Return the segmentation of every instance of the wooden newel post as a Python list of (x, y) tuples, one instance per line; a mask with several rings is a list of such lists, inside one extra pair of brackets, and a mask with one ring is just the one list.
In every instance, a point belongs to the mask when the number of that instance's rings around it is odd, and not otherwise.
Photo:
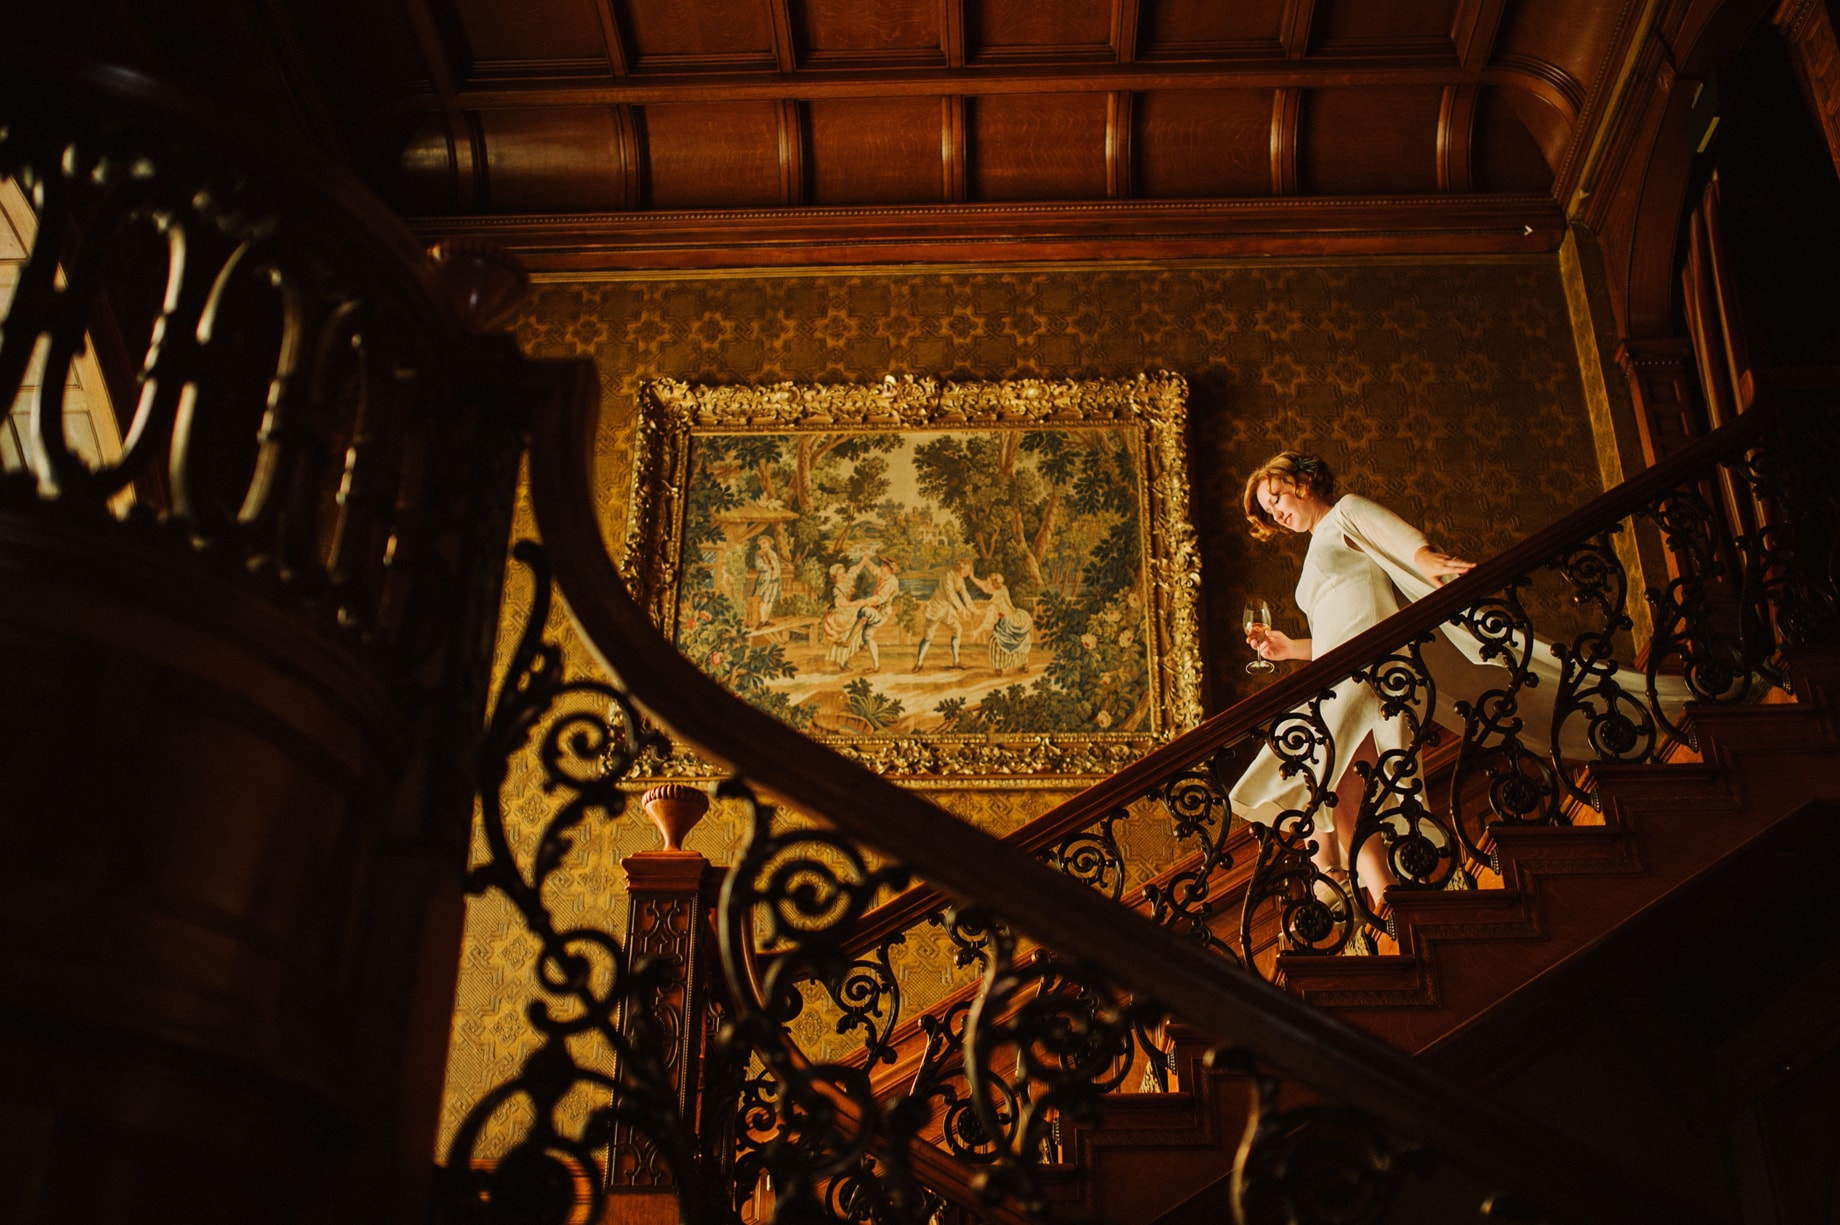
[[(708, 810), (709, 798), (702, 788), (669, 782), (645, 792), (641, 802), (663, 836), (664, 849), (636, 853), (621, 860), (629, 896), (627, 952), (633, 962), (650, 957), (670, 959), (677, 970), (658, 999), (653, 1020), (666, 1045), (679, 1115), (691, 1128), (701, 1130), (696, 1115), (701, 1074), (710, 1037), (708, 1020), (710, 979), (715, 953), (711, 917), (724, 871), (695, 851), (681, 849), (682, 840)], [(630, 1225), (677, 1220), (675, 1179), (652, 1144), (637, 1129), (617, 1123), (607, 1151), (606, 1171), (609, 1205), (605, 1220)], [(622, 1013), (621, 1032), (632, 1035), (635, 1017)]]

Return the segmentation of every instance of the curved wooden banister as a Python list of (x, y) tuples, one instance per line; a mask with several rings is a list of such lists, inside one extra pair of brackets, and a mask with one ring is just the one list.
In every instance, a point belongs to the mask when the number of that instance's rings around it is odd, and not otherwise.
[[(1162, 746), (1003, 837), (1000, 841), (1031, 855), (1047, 850), (1068, 836), (1093, 825), (1111, 811), (1144, 798), (1160, 784), (1333, 685), (1358, 668), (1439, 625), (1570, 548), (1645, 507), (1723, 458), (1754, 442), (1769, 423), (1770, 413), (1761, 406), (1686, 446), (1667, 459), (1531, 535), (1439, 590)], [(931, 886), (919, 884), (867, 914), (842, 945), (846, 952), (859, 956), (949, 903), (945, 895)]]
[[(608, 673), (662, 722), (705, 755), (905, 865), (954, 897), (991, 903), (1023, 934), (1092, 965), (1134, 993), (1157, 1000), (1203, 1032), (1252, 1052), (1264, 1063), (1332, 1098), (1360, 1109), (1399, 1134), (1430, 1145), (1498, 1187), (1523, 1191), (1567, 1221), (1611, 1223), (1638, 1219), (1709, 1220), (1703, 1211), (1658, 1188), (1640, 1186), (1606, 1160), (1433, 1074), (1414, 1059), (1250, 974), (1235, 971), (1197, 945), (1093, 894), (1086, 885), (1041, 864), (1022, 848), (999, 841), (734, 698), (683, 658), (658, 632), (628, 593), (602, 539), (592, 468), (598, 397), (597, 374), (586, 362), (554, 366), (553, 399), (535, 418), (529, 468), (536, 519), (577, 628)], [(1362, 656), (1409, 632), (1404, 621), (1364, 635), (1197, 733), (1215, 745), (1285, 708), (1314, 676), (1359, 665)], [(1153, 756), (1094, 794), (1133, 798), (1176, 759), (1206, 753), (1191, 743)], [(1410, 610), (1411, 623), (1429, 626), (1455, 613), (1470, 596), (1462, 590), (1440, 593)], [(1479, 568), (1470, 591), (1516, 576), (1524, 549)], [(1647, 485), (1626, 495), (1632, 508), (1648, 498)], [(1711, 448), (1733, 445), (1724, 434)]]

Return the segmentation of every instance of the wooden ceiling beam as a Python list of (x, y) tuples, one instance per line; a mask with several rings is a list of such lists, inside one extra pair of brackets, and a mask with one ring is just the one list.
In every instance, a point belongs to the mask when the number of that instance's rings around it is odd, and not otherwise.
[(1136, 61), (1141, 0), (1113, 0), (1112, 44), (1118, 63), (1130, 63)]
[(968, 166), (966, 101), (962, 96), (953, 95), (941, 99), (942, 132), (941, 137), (943, 185), (945, 199), (954, 203), (963, 202), (968, 198)]
[(1129, 92), (1108, 95), (1107, 106), (1105, 159), (1106, 163), (1107, 198), (1117, 200), (1130, 199), (1135, 193), (1133, 170), (1133, 108), (1135, 95)]
[(806, 126), (803, 120), (802, 103), (786, 100), (778, 104), (778, 137), (782, 203), (789, 207), (797, 207), (806, 204), (807, 165), (805, 136)]
[(950, 70), (893, 67), (841, 70), (795, 70), (789, 73), (737, 72), (686, 74), (643, 74), (607, 81), (507, 80), (458, 92), (453, 102), (464, 108), (501, 108), (760, 100), (1041, 93), (1111, 93), (1125, 91), (1355, 87), (1441, 86), (1464, 83), (1460, 67), (1447, 57), (1416, 57), (1409, 60), (1374, 58), (1305, 61), (1255, 60), (1193, 64), (1138, 62), (1126, 65), (1051, 64)]
[(1446, 86), (1441, 103), (1437, 137), (1437, 174), (1439, 191), (1465, 193), (1473, 192), (1473, 148), (1474, 118), (1481, 87), (1473, 85)]
[(1552, 253), (1563, 238), (1565, 221), (1555, 202), (1542, 195), (1446, 196), (1099, 202), (1083, 205), (951, 205), (777, 210), (723, 210), (558, 217), (455, 217), (412, 220), (412, 227), (428, 242), (460, 237), (488, 238), (509, 250), (535, 272), (573, 272), (890, 264), (1408, 254), (1437, 256)]
[(767, 0), (775, 59), (780, 72), (787, 74), (797, 69), (797, 49), (792, 26), (788, 0)]
[(962, 69), (966, 61), (966, 49), (964, 0), (939, 0), (942, 50), (948, 69)]
[(1490, 62), (1508, 0), (1459, 0), (1452, 26), (1452, 37), (1465, 77), (1472, 81), (1477, 80)]
[(1314, 0), (1286, 0), (1280, 19), (1280, 40), (1285, 49), (1287, 59), (1295, 61), (1304, 59), (1308, 54), (1314, 19)]
[(1272, 192), (1276, 196), (1294, 196), (1298, 193), (1297, 151), (1301, 104), (1301, 90), (1288, 88), (1274, 90), (1270, 143)]
[(429, 0), (404, 0), (404, 8), (408, 16), (432, 86), (445, 105), (453, 106), (462, 89), (462, 68), (454, 63), (457, 45), (452, 32), (443, 27)]
[(612, 6), (612, 0), (594, 0), (595, 11), (601, 30), (608, 60), (613, 76), (624, 77), (630, 72), (630, 57), (628, 53), (626, 37)]

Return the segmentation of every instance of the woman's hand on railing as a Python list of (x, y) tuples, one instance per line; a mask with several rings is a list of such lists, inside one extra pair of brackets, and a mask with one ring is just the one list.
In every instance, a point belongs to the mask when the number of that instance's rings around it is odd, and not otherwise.
[(1428, 579), (1434, 583), (1440, 583), (1446, 579), (1459, 576), (1474, 568), (1475, 563), (1436, 551), (1427, 545), (1418, 549), (1413, 558), (1416, 568)]

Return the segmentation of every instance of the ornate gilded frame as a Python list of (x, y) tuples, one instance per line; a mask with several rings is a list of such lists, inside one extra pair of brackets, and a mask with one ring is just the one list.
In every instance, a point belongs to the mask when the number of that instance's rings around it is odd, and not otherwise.
[[(667, 380), (647, 381), (641, 388), (625, 560), (626, 580), (666, 637), (678, 642), (679, 586), (686, 571), (683, 534), (695, 439), (702, 435), (837, 433), (867, 434), (1111, 429), (1130, 431), (1141, 469), (1136, 473), (1150, 716), (1146, 726), (1123, 732), (1085, 731), (814, 735), (814, 739), (879, 772), (918, 785), (1055, 786), (1110, 773), (1200, 721), (1202, 673), (1199, 646), (1199, 553), (1190, 517), (1186, 443), (1186, 381), (1179, 375), (1161, 372), (1119, 380), (1024, 380), (964, 383), (908, 376), (869, 385), (706, 386)], [(692, 757), (657, 763), (651, 774), (678, 777), (706, 775), (710, 770)]]

